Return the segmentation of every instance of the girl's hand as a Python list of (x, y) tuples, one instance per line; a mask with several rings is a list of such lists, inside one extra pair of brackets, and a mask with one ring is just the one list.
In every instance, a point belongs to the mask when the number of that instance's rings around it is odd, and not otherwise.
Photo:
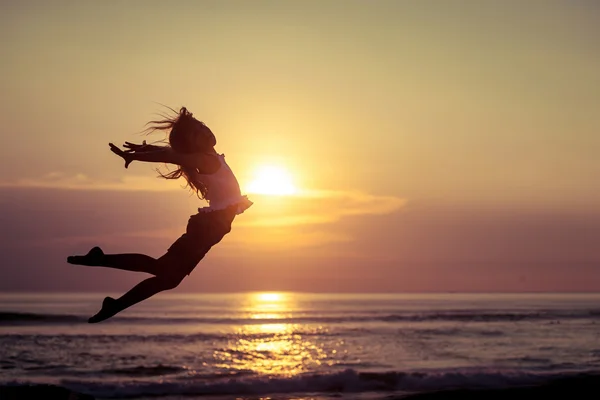
[(147, 146), (145, 139), (140, 146), (140, 144), (131, 143), (129, 142), (125, 142), (123, 146), (124, 147), (126, 148), (125, 152), (129, 153), (133, 152), (144, 151)]
[(129, 164), (134, 160), (133, 155), (132, 153), (123, 151), (112, 143), (109, 143), (110, 150), (114, 153), (122, 158), (125, 162), (125, 168), (128, 168)]

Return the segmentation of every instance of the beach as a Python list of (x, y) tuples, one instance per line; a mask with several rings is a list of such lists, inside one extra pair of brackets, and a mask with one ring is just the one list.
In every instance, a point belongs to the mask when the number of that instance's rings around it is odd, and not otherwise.
[(290, 293), (162, 294), (98, 325), (85, 322), (101, 303), (102, 294), (4, 294), (0, 296), (0, 384), (5, 395), (41, 385), (54, 385), (92, 398), (165, 399), (260, 399), (383, 399), (412, 397), (421, 399), (476, 398), (485, 391), (485, 398), (508, 398), (515, 395), (542, 396), (546, 393), (573, 394), (575, 399), (597, 397), (600, 366), (600, 314), (598, 294), (326, 294)]

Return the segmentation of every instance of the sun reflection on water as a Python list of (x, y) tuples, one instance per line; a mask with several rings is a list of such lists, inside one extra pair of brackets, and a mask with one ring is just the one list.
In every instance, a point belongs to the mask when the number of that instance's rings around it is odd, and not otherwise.
[(293, 316), (296, 306), (292, 295), (283, 293), (256, 293), (250, 295), (245, 310), (249, 319), (264, 320), (270, 320), (274, 322), (242, 325), (236, 332), (237, 339), (230, 341), (227, 347), (213, 354), (220, 368), (241, 372), (246, 371), (260, 374), (290, 376), (298, 374), (309, 370), (311, 366), (318, 365), (327, 357), (326, 351), (318, 344), (310, 340), (310, 336), (306, 337), (307, 330), (305, 326), (282, 322)]

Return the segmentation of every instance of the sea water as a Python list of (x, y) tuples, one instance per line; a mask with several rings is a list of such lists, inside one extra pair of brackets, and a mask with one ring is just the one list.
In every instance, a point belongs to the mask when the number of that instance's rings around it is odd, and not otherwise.
[(548, 382), (561, 377), (600, 372), (600, 294), (322, 294), (288, 293), (188, 294), (162, 293), (100, 324), (87, 324), (87, 318), (97, 312), (104, 294), (0, 294), (0, 385), (55, 384), (99, 398), (161, 399), (192, 398), (283, 398), (287, 399), (358, 398), (377, 399), (428, 391), (458, 388), (502, 388)]

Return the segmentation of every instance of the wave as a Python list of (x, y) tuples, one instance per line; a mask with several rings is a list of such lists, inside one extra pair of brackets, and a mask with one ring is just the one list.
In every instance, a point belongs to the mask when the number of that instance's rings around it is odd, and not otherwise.
[(123, 375), (133, 377), (147, 377), (156, 376), (171, 375), (186, 371), (186, 369), (182, 367), (175, 366), (165, 365), (160, 364), (155, 366), (141, 366), (122, 368), (113, 368), (100, 370), (99, 372), (104, 374), (111, 375)]
[(438, 328), (414, 328), (404, 330), (408, 333), (420, 336), (473, 336), (496, 337), (504, 336), (506, 333), (500, 330), (482, 329), (478, 329), (471, 327), (467, 328), (463, 327), (454, 327), (448, 328), (440, 327)]
[(48, 314), (27, 313), (17, 312), (0, 312), (0, 325), (8, 325), (22, 323), (44, 323), (48, 324), (57, 323), (74, 323), (88, 320), (80, 316), (72, 315)]
[[(152, 317), (119, 316), (104, 323), (112, 323), (191, 324), (219, 324), (242, 325), (284, 323), (289, 324), (355, 323), (376, 322), (422, 322), (433, 321), (478, 322), (534, 321), (549, 321), (553, 323), (558, 323), (562, 320), (583, 319), (600, 320), (600, 310), (585, 310), (576, 312), (554, 311), (524, 312), (482, 312), (478, 311), (460, 312), (441, 312), (401, 313), (378, 315), (330, 316), (312, 316), (273, 318), (266, 318), (190, 317), (164, 317), (160, 316)], [(77, 315), (45, 314), (13, 312), (0, 312), (0, 325), (35, 324), (67, 324), (87, 322), (88, 317)]]
[(102, 398), (124, 398), (182, 396), (234, 396), (260, 396), (277, 394), (320, 393), (330, 394), (341, 393), (384, 392), (387, 396), (398, 393), (409, 394), (456, 390), (503, 390), (535, 385), (539, 386), (572, 383), (572, 390), (595, 387), (596, 393), (600, 394), (600, 375), (593, 373), (546, 374), (518, 372), (445, 371), (429, 372), (359, 372), (351, 368), (342, 372), (329, 374), (311, 374), (279, 378), (271, 376), (227, 377), (210, 379), (194, 377), (172, 381), (163, 380), (150, 382), (132, 381), (118, 383), (110, 382), (66, 381), (61, 382), (68, 389)]
[[(45, 339), (53, 343), (59, 340), (65, 342), (73, 342), (78, 341), (99, 343), (99, 344), (122, 343), (140, 342), (151, 343), (163, 343), (167, 342), (172, 343), (188, 343), (196, 341), (219, 340), (227, 340), (231, 338), (239, 337), (241, 335), (229, 334), (217, 334), (203, 333), (181, 334), (150, 334), (146, 335), (142, 334), (68, 334), (37, 333), (33, 334), (0, 334), (0, 341), (4, 342), (13, 341), (30, 341), (35, 340), (42, 343)], [(273, 337), (268, 335), (264, 334), (265, 337)]]
[[(63, 386), (12, 382), (0, 385), (0, 398), (65, 398), (81, 400), (92, 400), (96, 397), (109, 398), (132, 399), (144, 397), (157, 398), (177, 396), (247, 396), (284, 395), (309, 393), (311, 397), (320, 394), (330, 397), (347, 398), (343, 393), (351, 393), (355, 394), (368, 391), (370, 399), (401, 400), (463, 400), (529, 398), (565, 398), (592, 399), (600, 398), (600, 376), (596, 374), (575, 374), (568, 376), (509, 378), (500, 374), (491, 375), (479, 374), (466, 379), (442, 374), (438, 376), (390, 373), (370, 374), (361, 374), (350, 370), (339, 374), (271, 380), (256, 380), (242, 384), (234, 381), (216, 384), (147, 383), (107, 384), (93, 384), (81, 382), (64, 382)], [(404, 377), (407, 385), (397, 384), (398, 376)], [(409, 389), (398, 389), (403, 386)]]
[(41, 333), (8, 333), (0, 334), (0, 342), (4, 343), (25, 342), (29, 342), (34, 341), (41, 344), (47, 342), (52, 344), (58, 341), (65, 342), (92, 342), (98, 344), (131, 343), (188, 344), (195, 342), (218, 341), (224, 341), (244, 339), (260, 340), (261, 339), (271, 339), (275, 336), (282, 338), (292, 336), (299, 335), (303, 337), (339, 337), (341, 333), (331, 332), (322, 329), (318, 330), (305, 329), (299, 327), (293, 331), (280, 333), (258, 332), (234, 332), (212, 333), (203, 332), (187, 333), (157, 333), (141, 334), (121, 333), (101, 334), (93, 333), (88, 334), (82, 333), (67, 334)]
[(497, 389), (467, 389), (461, 388), (436, 391), (431, 391), (404, 396), (390, 397), (386, 397), (386, 400), (473, 400), (488, 399), (492, 400), (509, 399), (527, 399), (562, 398), (588, 400), (600, 398), (600, 378), (596, 375), (580, 375), (568, 377), (560, 377), (545, 383), (536, 385), (527, 385)]
[(10, 384), (6, 385), (0, 386), (0, 399), (57, 399), (80, 400), (94, 400), (94, 396), (74, 392), (64, 387), (47, 384)]

